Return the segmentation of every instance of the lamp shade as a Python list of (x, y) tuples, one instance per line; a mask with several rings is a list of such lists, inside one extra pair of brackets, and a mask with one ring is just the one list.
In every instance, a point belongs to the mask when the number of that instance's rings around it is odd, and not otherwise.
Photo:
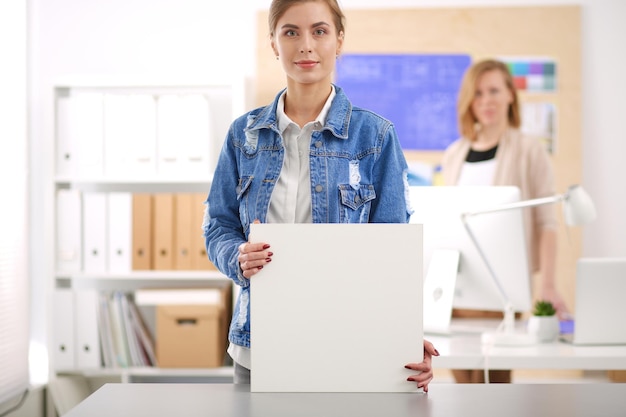
[(571, 226), (581, 225), (593, 221), (596, 216), (596, 212), (594, 204), (588, 193), (579, 185), (573, 185), (569, 187), (564, 199), (564, 206), (563, 206), (565, 222)]

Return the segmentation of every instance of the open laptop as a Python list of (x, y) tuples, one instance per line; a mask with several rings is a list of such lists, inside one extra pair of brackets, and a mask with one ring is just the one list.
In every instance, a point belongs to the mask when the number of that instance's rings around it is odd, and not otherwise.
[(574, 331), (571, 339), (564, 338), (564, 340), (572, 342), (577, 345), (603, 345), (626, 344), (626, 327), (623, 322), (626, 312), (626, 258), (582, 258), (577, 261), (576, 282), (576, 294)]

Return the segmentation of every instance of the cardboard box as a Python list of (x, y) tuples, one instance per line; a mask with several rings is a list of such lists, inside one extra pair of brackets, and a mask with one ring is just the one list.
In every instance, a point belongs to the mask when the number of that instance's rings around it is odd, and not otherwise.
[(229, 321), (227, 303), (230, 292), (230, 287), (220, 290), (221, 294), (218, 302), (210, 304), (165, 304), (157, 305), (156, 320), (156, 353), (159, 366), (165, 368), (194, 368), (219, 367), (223, 365), (226, 350), (227, 336)]

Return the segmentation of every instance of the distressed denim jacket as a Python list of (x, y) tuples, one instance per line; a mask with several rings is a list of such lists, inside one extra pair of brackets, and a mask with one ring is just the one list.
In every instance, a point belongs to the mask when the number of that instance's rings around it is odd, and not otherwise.
[[(335, 85), (336, 93), (322, 130), (313, 132), (310, 145), (310, 173), (313, 223), (407, 223), (411, 212), (408, 202), (407, 164), (392, 123), (368, 110), (353, 107), (341, 89)], [(235, 305), (229, 332), (229, 342), (250, 348), (249, 280), (244, 278), (238, 262), (238, 246), (247, 240), (251, 223), (256, 219), (265, 222), (272, 193), (281, 171), (285, 151), (277, 123), (276, 108), (281, 91), (271, 105), (253, 110), (235, 120), (231, 125), (221, 151), (206, 205), (203, 226), (208, 256), (217, 268), (241, 287), (238, 299)]]

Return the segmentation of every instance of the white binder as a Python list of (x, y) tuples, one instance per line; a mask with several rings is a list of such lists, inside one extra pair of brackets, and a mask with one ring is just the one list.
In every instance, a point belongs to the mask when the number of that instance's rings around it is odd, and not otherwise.
[(76, 365), (78, 369), (101, 368), (101, 355), (98, 330), (98, 319), (97, 314), (98, 298), (98, 294), (96, 290), (83, 290), (74, 292), (75, 310), (75, 345)]
[(185, 145), (183, 160), (183, 171), (190, 177), (194, 177), (199, 176), (203, 177), (209, 175), (209, 162), (210, 152), (209, 147), (211, 142), (210, 133), (210, 123), (208, 102), (204, 96), (199, 94), (190, 94), (182, 97), (183, 119), (183, 132), (182, 139)]
[(235, 100), (231, 94), (224, 90), (222, 91), (216, 91), (207, 96), (209, 105), (209, 116), (211, 121), (210, 130), (211, 137), (209, 155), (209, 172), (211, 173), (215, 170), (220, 152), (229, 129), (232, 118), (233, 106), (239, 107), (241, 103), (236, 103), (240, 100)]
[(156, 173), (156, 103), (153, 95), (141, 94), (135, 94), (128, 97), (128, 101), (129, 119), (126, 125), (130, 140), (125, 144), (127, 148), (126, 151), (131, 154), (127, 171), (131, 177), (142, 177), (151, 176)]
[(83, 269), (85, 273), (104, 273), (107, 269), (107, 260), (106, 256), (107, 246), (106, 238), (107, 232), (107, 201), (106, 194), (101, 192), (85, 192), (83, 195), (83, 257), (84, 267)]
[(104, 175), (108, 178), (123, 178), (129, 176), (125, 169), (129, 164), (130, 154), (127, 149), (131, 139), (128, 133), (127, 124), (129, 121), (129, 110), (128, 99), (126, 95), (118, 94), (106, 94), (104, 97), (104, 159)]
[(108, 194), (108, 214), (107, 219), (109, 235), (108, 236), (107, 261), (109, 273), (127, 273), (131, 271), (132, 267), (132, 194), (129, 192), (112, 192)]
[(156, 106), (153, 96), (137, 94), (133, 95), (115, 94), (106, 94), (104, 100), (105, 175), (109, 178), (140, 178), (154, 175), (156, 167), (155, 159), (156, 151)]
[(98, 178), (102, 176), (103, 170), (103, 95), (98, 93), (79, 93), (71, 96), (59, 97), (57, 104), (57, 122), (56, 175), (74, 178)]
[(74, 302), (73, 291), (68, 288), (63, 288), (54, 290), (53, 299), (53, 309), (54, 313), (53, 332), (52, 336), (53, 342), (53, 350), (52, 355), (55, 370), (60, 371), (71, 370), (75, 369), (76, 364), (75, 359), (74, 317)]
[(57, 199), (56, 224), (57, 230), (56, 253), (56, 264), (57, 272), (62, 273), (80, 272), (82, 267), (81, 257), (82, 253), (81, 212), (81, 198), (80, 193), (76, 190), (70, 190), (62, 189), (58, 191)]
[(157, 170), (159, 175), (184, 177), (205, 176), (209, 174), (210, 134), (209, 104), (204, 96), (199, 94), (178, 95), (168, 94), (158, 97), (157, 116), (157, 147), (158, 157)]

